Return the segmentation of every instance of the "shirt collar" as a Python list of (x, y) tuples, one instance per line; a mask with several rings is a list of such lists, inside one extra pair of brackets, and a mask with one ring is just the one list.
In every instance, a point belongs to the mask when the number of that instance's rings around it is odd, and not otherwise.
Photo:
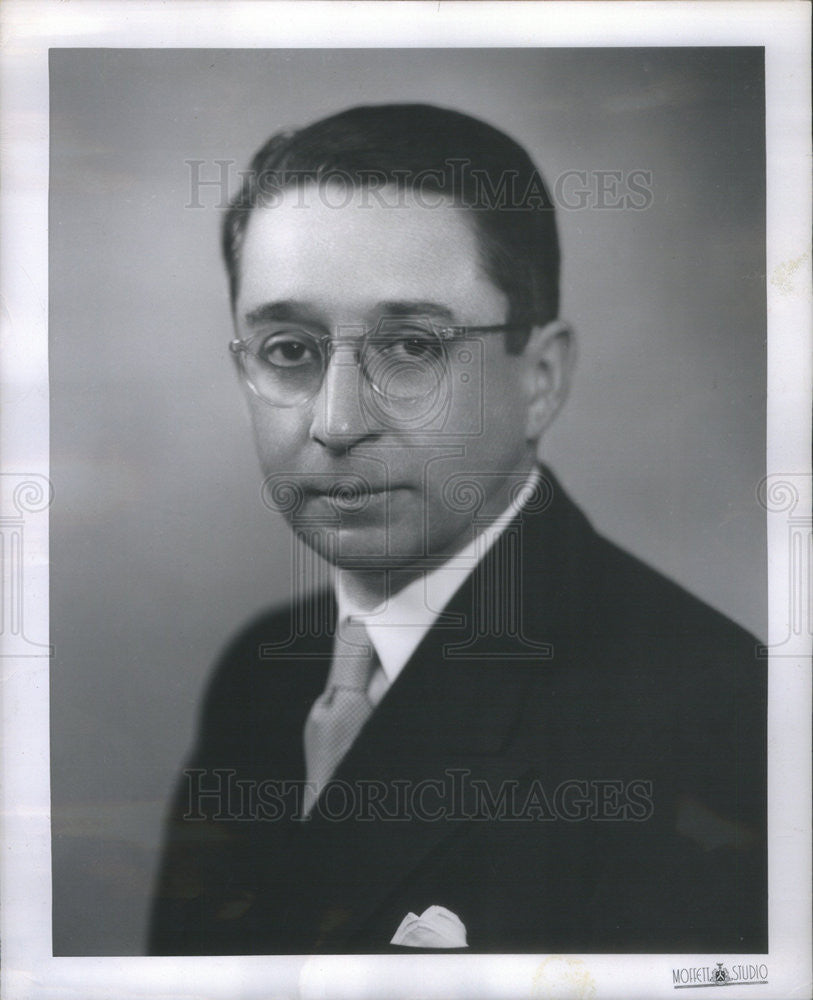
[(464, 548), (453, 555), (441, 566), (421, 574), (387, 601), (372, 610), (365, 610), (358, 605), (343, 584), (341, 571), (335, 572), (334, 579), (339, 623), (349, 618), (364, 623), (388, 682), (392, 683), (406, 664), (424, 636), (433, 625), (456, 592), (515, 517), (535, 488), (538, 481), (538, 469), (534, 468), (521, 489), (517, 491), (512, 502), (497, 519), (487, 526)]

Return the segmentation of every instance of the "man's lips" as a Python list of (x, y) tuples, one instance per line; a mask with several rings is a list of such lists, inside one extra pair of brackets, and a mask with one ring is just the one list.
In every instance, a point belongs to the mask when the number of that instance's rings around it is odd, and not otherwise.
[(306, 507), (309, 503), (327, 506), (340, 511), (344, 514), (359, 514), (392, 502), (393, 495), (405, 489), (403, 486), (360, 483), (349, 481), (340, 481), (327, 488), (320, 486), (304, 490)]
[(361, 476), (337, 476), (332, 480), (315, 483), (300, 483), (299, 487), (305, 496), (332, 497), (339, 495), (372, 495), (386, 493), (408, 488), (403, 484), (372, 482)]
[(394, 485), (384, 486), (352, 486), (348, 484), (340, 484), (333, 488), (327, 489), (322, 488), (304, 489), (305, 496), (309, 498), (318, 498), (338, 501), (367, 498), (372, 498), (392, 493), (406, 488)]

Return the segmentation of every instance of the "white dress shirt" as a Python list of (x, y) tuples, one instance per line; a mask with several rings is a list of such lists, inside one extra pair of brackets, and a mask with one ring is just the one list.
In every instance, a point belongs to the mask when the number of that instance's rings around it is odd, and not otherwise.
[(463, 549), (452, 556), (441, 566), (423, 573), (383, 603), (371, 610), (364, 610), (353, 598), (343, 579), (342, 570), (335, 571), (334, 582), (337, 603), (338, 623), (350, 619), (364, 624), (380, 664), (373, 673), (367, 691), (370, 702), (376, 706), (394, 682), (425, 635), (435, 623), (452, 597), (494, 544), (521, 508), (536, 486), (539, 471), (535, 467), (509, 507), (480, 533)]

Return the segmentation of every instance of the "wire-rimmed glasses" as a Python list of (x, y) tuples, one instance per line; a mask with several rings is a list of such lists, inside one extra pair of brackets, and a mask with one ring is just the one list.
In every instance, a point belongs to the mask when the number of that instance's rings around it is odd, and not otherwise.
[(305, 404), (318, 395), (331, 357), (339, 344), (353, 349), (359, 371), (368, 385), (390, 406), (408, 406), (438, 394), (447, 383), (449, 374), (448, 342), (472, 335), (497, 333), (517, 329), (516, 325), (506, 324), (479, 326), (439, 326), (425, 319), (385, 317), (372, 329), (359, 338), (335, 340), (329, 333), (317, 334), (297, 324), (281, 323), (275, 328), (261, 330), (247, 340), (233, 339), (228, 347), (238, 359), (246, 382), (252, 392), (269, 405), (288, 408)]

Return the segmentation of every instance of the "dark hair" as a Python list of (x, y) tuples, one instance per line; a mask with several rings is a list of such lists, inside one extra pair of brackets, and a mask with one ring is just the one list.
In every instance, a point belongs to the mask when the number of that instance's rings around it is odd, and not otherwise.
[(320, 120), (302, 129), (277, 133), (257, 152), (224, 219), (222, 248), (229, 276), (232, 306), (238, 295), (241, 246), (252, 208), (269, 202), (294, 183), (339, 181), (358, 187), (387, 184), (399, 190), (412, 189), (445, 195), (472, 214), (479, 239), (485, 272), (510, 301), (508, 322), (519, 328), (507, 336), (508, 351), (521, 352), (531, 326), (544, 324), (558, 315), (559, 249), (553, 205), (542, 178), (525, 150), (501, 131), (477, 119), (455, 111), (423, 104), (393, 104), (356, 107)]

